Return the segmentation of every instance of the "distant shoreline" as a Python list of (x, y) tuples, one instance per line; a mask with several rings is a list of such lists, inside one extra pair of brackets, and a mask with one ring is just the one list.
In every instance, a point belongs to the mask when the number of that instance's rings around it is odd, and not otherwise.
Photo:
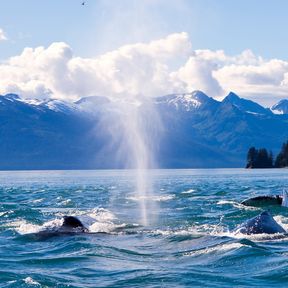
[[(9, 169), (0, 169), (0, 172), (6, 172), (4, 171), (10, 172), (25, 171), (29, 172), (30, 171), (135, 171), (139, 169), (134, 168), (70, 168), (72, 169), (66, 168), (68, 169), (62, 168), (27, 168), (11, 168)], [(288, 167), (272, 167), (268, 168), (264, 167), (263, 168), (245, 167), (178, 167), (172, 168), (174, 167), (167, 167), (169, 168), (163, 167), (165, 168), (153, 168), (143, 169), (145, 170), (149, 170), (153, 171), (154, 170), (222, 170), (233, 169), (254, 170), (265, 170), (274, 169), (272, 170), (279, 169), (288, 169)]]

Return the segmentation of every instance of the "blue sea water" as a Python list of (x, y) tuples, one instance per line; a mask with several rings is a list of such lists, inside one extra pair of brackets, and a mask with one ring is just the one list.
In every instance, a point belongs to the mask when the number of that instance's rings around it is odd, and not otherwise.
[[(236, 235), (231, 231), (245, 220), (258, 214), (263, 208), (246, 207), (238, 203), (247, 198), (255, 195), (280, 194), (288, 184), (288, 170), (206, 169), (208, 170), (158, 170), (150, 171), (149, 179), (153, 179), (153, 193), (146, 200), (150, 222), (145, 226), (141, 225), (140, 196), (135, 192), (134, 171), (28, 171), (0, 172), (0, 287), (234, 287), (284, 287), (288, 285), (288, 237), (265, 237)], [(38, 237), (37, 232), (59, 224), (63, 215), (88, 215), (96, 221), (89, 226), (91, 233), (83, 234), (71, 234), (49, 237)], [(268, 207), (276, 220), (288, 231), (288, 207)]]

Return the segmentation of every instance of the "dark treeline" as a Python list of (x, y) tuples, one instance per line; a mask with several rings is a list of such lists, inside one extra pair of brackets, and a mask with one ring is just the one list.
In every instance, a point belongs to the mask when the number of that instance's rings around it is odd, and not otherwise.
[(266, 148), (256, 149), (255, 147), (251, 147), (248, 151), (247, 156), (247, 163), (246, 168), (279, 168), (288, 167), (288, 141), (285, 143), (283, 143), (280, 153), (279, 153), (274, 161), (272, 152), (270, 151), (268, 152)]

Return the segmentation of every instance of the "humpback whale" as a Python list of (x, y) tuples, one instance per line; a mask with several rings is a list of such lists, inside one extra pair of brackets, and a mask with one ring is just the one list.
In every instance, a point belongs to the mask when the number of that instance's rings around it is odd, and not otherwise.
[(60, 232), (64, 233), (67, 232), (88, 232), (88, 230), (79, 219), (73, 216), (64, 216), (63, 219), (63, 223), (61, 227), (59, 228)]
[(90, 231), (89, 230), (77, 217), (73, 216), (64, 216), (62, 220), (62, 221), (61, 225), (57, 225), (45, 227), (45, 226), (39, 231), (36, 233), (31, 233), (39, 237), (49, 237), (66, 234), (72, 234), (87, 233)]
[(286, 190), (284, 190), (282, 195), (272, 195), (258, 196), (247, 199), (240, 203), (246, 206), (254, 206), (259, 207), (269, 205), (277, 205), (281, 206), (288, 207), (288, 191)]
[(85, 214), (84, 215), (74, 216), (65, 216), (60, 219), (55, 219), (47, 222), (42, 225), (37, 227), (33, 232), (24, 234), (30, 235), (37, 238), (47, 238), (64, 235), (87, 234), (91, 235), (94, 234), (108, 234), (123, 233), (132, 234), (137, 233), (133, 230), (140, 225), (132, 224), (115, 224), (109, 221), (105, 222), (98, 221), (97, 219)]
[(249, 206), (256, 206), (256, 207), (268, 205), (282, 205), (282, 202), (283, 198), (279, 195), (272, 196), (268, 195), (266, 197), (266, 195), (264, 196), (258, 196), (247, 199), (241, 202), (242, 205)]
[(282, 233), (286, 233), (286, 232), (283, 227), (279, 225), (268, 211), (264, 211), (255, 217), (248, 220), (236, 228), (235, 232), (236, 234), (240, 233), (248, 235), (255, 234), (271, 234)]

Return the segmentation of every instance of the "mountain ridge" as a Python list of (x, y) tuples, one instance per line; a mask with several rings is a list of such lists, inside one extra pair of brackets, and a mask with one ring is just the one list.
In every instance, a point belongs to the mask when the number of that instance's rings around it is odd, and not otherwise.
[[(125, 154), (130, 155), (127, 149), (120, 158), (117, 146), (121, 139), (113, 139), (113, 135), (108, 133), (109, 127), (103, 127), (103, 114), (107, 118), (111, 117), (118, 105), (105, 96), (82, 97), (78, 101), (70, 102), (54, 99), (39, 100), (23, 99), (17, 95), (10, 93), (0, 97), (0, 154), (0, 170), (27, 169), (94, 169), (127, 168), (125, 161)], [(159, 168), (190, 168), (245, 167), (246, 154), (250, 146), (265, 147), (277, 154), (280, 146), (288, 137), (288, 115), (285, 110), (282, 114), (276, 113), (250, 100), (242, 98), (231, 91), (222, 101), (218, 101), (199, 91), (194, 91), (190, 93), (172, 94), (156, 97), (152, 102), (153, 108), (161, 120), (163, 128), (158, 143), (159, 148), (155, 156)]]

